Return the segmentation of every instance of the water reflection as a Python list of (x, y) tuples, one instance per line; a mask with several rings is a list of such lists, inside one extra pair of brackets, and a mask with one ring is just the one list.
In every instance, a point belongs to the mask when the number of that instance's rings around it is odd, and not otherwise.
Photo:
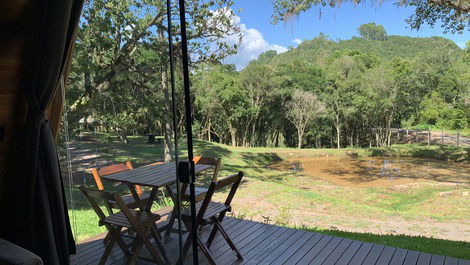
[(470, 167), (467, 165), (443, 161), (414, 158), (389, 158), (373, 157), (359, 158), (326, 156), (328, 157), (303, 158), (284, 161), (271, 165), (271, 168), (296, 172), (300, 172), (304, 175), (322, 179), (337, 185), (365, 187), (372, 186), (387, 186), (410, 183), (420, 181), (431, 181), (446, 182), (460, 184), (470, 184)]

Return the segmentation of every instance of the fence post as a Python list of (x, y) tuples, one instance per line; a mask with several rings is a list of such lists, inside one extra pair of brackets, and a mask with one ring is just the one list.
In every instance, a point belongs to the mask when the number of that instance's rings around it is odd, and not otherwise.
[(418, 143), (419, 139), (419, 134), (420, 130), (419, 129), (415, 129), (417, 130), (414, 130), (416, 134), (415, 135), (415, 143)]
[(441, 143), (443, 146), (444, 142), (444, 131), (442, 127), (441, 134)]
[(428, 127), (428, 147), (430, 145), (431, 135), (430, 129)]
[(457, 129), (457, 147), (459, 147), (460, 133), (459, 129), (458, 131)]

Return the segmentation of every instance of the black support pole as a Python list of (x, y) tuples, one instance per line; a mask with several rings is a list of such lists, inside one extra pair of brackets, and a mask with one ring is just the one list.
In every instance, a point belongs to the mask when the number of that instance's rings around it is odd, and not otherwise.
[(183, 67), (183, 77), (185, 100), (186, 128), (189, 168), (190, 178), (190, 197), (191, 219), (191, 234), (193, 251), (193, 264), (198, 265), (198, 243), (196, 210), (195, 195), (195, 187), (194, 183), (195, 179), (195, 172), (193, 160), (193, 152), (192, 129), (192, 122), (191, 99), (190, 93), (189, 72), (189, 62), (186, 29), (185, 6), (185, 0), (179, 0), (179, 11), (181, 30), (182, 59)]
[[(172, 21), (171, 4), (171, 0), (167, 0), (167, 20), (168, 32), (169, 58), (170, 72), (171, 86), (172, 102), (173, 124), (174, 137), (175, 149), (175, 155), (174, 153), (176, 167), (178, 167), (179, 158), (178, 155), (179, 148), (178, 143), (177, 113), (176, 101), (175, 86), (174, 63), (174, 59), (172, 37)], [(183, 264), (183, 246), (182, 239), (181, 208), (180, 180), (177, 176), (176, 183), (176, 205), (178, 220), (178, 234), (179, 256), (179, 264)]]

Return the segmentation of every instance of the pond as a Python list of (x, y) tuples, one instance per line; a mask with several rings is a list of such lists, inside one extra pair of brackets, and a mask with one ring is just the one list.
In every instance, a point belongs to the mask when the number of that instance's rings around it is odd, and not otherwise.
[(416, 158), (378, 157), (355, 157), (333, 156), (325, 156), (321, 157), (311, 157), (307, 158), (293, 159), (276, 163), (270, 166), (272, 168), (285, 171), (293, 171), (308, 176), (314, 177), (331, 183), (337, 185), (355, 187), (369, 187), (388, 186), (412, 183), (425, 181), (432, 182), (442, 182), (467, 185), (470, 184), (470, 165), (436, 160)]

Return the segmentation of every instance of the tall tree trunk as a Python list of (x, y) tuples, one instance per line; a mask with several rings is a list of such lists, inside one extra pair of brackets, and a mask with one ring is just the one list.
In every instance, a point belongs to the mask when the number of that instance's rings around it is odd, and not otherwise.
[(302, 144), (303, 132), (300, 130), (298, 130), (298, 149), (301, 149)]
[(231, 122), (228, 122), (229, 130), (231, 137), (231, 143), (233, 147), (236, 147), (237, 145), (237, 140), (236, 135), (237, 133), (235, 128), (234, 127)]
[(336, 133), (337, 137), (336, 142), (337, 140), (337, 149), (340, 149), (341, 147), (341, 141), (340, 143), (341, 138), (341, 134), (340, 121), (339, 116), (340, 115), (336, 114), (335, 119), (336, 120), (335, 123)]
[(209, 116), (208, 121), (207, 133), (208, 135), (208, 141), (211, 142), (211, 120)]
[(173, 148), (171, 138), (172, 133), (171, 116), (172, 111), (171, 104), (171, 100), (169, 94), (168, 82), (168, 78), (167, 74), (166, 67), (161, 67), (161, 82), (164, 98), (165, 112), (163, 116), (164, 130), (164, 162), (168, 162), (172, 161), (173, 155)]

